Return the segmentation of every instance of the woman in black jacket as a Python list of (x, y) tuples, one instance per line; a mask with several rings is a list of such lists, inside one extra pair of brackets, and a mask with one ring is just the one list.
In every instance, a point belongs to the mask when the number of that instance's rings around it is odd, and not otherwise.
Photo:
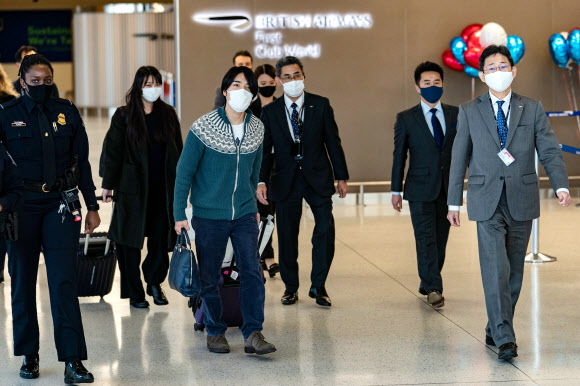
[(180, 124), (174, 109), (159, 99), (162, 89), (162, 76), (155, 67), (145, 66), (138, 69), (132, 86), (126, 96), (126, 106), (118, 108), (113, 116), (103, 149), (103, 200), (109, 203), (114, 189), (116, 202), (109, 236), (117, 245), (118, 258), (121, 275), (121, 298), (130, 298), (130, 305), (137, 308), (149, 308), (140, 276), (141, 249), (147, 236), (147, 256), (142, 265), (143, 273), (147, 286), (147, 294), (153, 297), (155, 305), (169, 304), (160, 285), (167, 277), (169, 265), (168, 251), (172, 250), (177, 238), (173, 230), (173, 197), (176, 168), (183, 146)]

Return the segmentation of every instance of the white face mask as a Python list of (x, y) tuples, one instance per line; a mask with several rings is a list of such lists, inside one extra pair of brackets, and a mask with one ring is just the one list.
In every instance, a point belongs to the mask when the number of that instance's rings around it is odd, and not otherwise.
[(485, 74), (485, 83), (492, 89), (497, 92), (502, 92), (509, 88), (513, 80), (513, 74), (510, 70), (510, 72), (499, 71), (499, 70), (495, 72), (490, 74)]
[(160, 96), (162, 92), (162, 87), (149, 87), (147, 88), (142, 88), (143, 97), (146, 101), (151, 102), (155, 102)]
[(228, 91), (230, 98), (227, 102), (232, 109), (240, 113), (246, 111), (250, 105), (253, 98), (253, 94), (243, 89), (238, 89), (240, 90)]
[(290, 97), (299, 97), (303, 92), (305, 87), (304, 84), (304, 80), (295, 80), (285, 83), (283, 83), (284, 92)]

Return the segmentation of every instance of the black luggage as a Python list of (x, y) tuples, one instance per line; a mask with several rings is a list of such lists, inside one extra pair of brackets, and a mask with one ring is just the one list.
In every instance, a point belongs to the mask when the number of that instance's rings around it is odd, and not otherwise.
[(78, 257), (76, 270), (77, 290), (77, 296), (81, 297), (98, 296), (103, 297), (111, 292), (115, 274), (117, 262), (116, 248), (113, 242), (107, 239), (107, 233), (94, 233), (91, 235), (83, 235), (79, 241)]

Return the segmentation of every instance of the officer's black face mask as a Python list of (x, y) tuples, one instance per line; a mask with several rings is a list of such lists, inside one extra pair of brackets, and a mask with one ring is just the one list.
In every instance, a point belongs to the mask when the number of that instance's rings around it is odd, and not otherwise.
[(33, 86), (26, 83), (27, 89), (27, 93), (29, 96), (35, 103), (43, 105), (49, 100), (52, 94), (54, 85), (47, 85), (45, 84)]

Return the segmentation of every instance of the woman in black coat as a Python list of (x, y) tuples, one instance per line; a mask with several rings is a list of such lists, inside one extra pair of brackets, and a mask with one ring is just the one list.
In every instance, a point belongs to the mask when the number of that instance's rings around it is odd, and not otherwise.
[(118, 261), (121, 274), (121, 298), (130, 298), (131, 307), (146, 308), (150, 306), (146, 300), (140, 276), (141, 251), (146, 236), (148, 254), (142, 265), (143, 275), (147, 284), (147, 294), (153, 296), (155, 305), (169, 304), (161, 287), (167, 276), (169, 265), (168, 251), (172, 250), (177, 238), (173, 229), (173, 198), (176, 168), (183, 146), (180, 124), (174, 109), (159, 99), (162, 89), (162, 76), (155, 67), (147, 66), (138, 69), (132, 86), (126, 96), (126, 106), (118, 108), (113, 116), (103, 149), (103, 201), (110, 202), (114, 190), (116, 203), (108, 237), (117, 244)]

